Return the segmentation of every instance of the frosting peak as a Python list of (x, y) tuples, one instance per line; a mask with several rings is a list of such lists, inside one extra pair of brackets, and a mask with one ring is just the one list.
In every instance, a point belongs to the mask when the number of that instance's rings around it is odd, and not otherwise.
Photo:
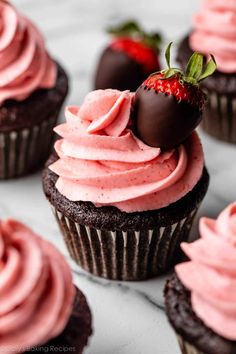
[(26, 18), (22, 15), (11, 5), (7, 2), (0, 1), (0, 105), (8, 99), (23, 100), (29, 96), (34, 90), (41, 88), (50, 88), (55, 85), (56, 77), (56, 66), (46, 51), (43, 39), (36, 27)]
[(195, 15), (193, 20), (194, 30), (190, 37), (190, 45), (193, 50), (198, 51), (204, 54), (208, 55), (209, 52), (215, 56), (218, 70), (227, 73), (231, 73), (236, 72), (236, 5), (234, 0), (228, 0), (223, 2), (222, 0), (204, 0), (200, 11)]
[(8, 220), (0, 222), (0, 296), (1, 300), (0, 315), (0, 348), (4, 348), (4, 353), (19, 353), (18, 347), (23, 352), (32, 347), (44, 344), (61, 333), (66, 325), (71, 314), (74, 297), (74, 287), (72, 283), (72, 278), (70, 270), (60, 253), (49, 243), (42, 239), (21, 223), (13, 220)]
[(72, 201), (91, 201), (97, 206), (113, 205), (126, 212), (150, 210), (164, 207), (174, 202), (192, 190), (202, 175), (203, 165), (203, 152), (198, 136), (194, 133), (186, 142), (178, 148), (164, 153), (158, 148), (154, 148), (145, 144), (134, 135), (130, 128), (130, 118), (133, 100), (133, 94), (128, 91), (121, 92), (116, 90), (98, 90), (89, 94), (81, 107), (66, 107), (66, 123), (58, 126), (54, 130), (63, 138), (55, 143), (55, 149), (60, 158), (53, 164), (49, 168), (59, 176), (56, 186), (60, 193)]
[(100, 131), (104, 131), (108, 135), (112, 136), (117, 137), (122, 133), (127, 126), (129, 121), (130, 111), (131, 106), (132, 94), (128, 91), (121, 92), (117, 90), (107, 89), (106, 94), (101, 90), (93, 91), (87, 95), (82, 106), (79, 111), (79, 117), (83, 120), (90, 122), (90, 123), (87, 129), (87, 133), (97, 133)]
[(221, 336), (230, 340), (236, 340), (236, 203), (229, 206), (222, 212), (216, 220), (206, 218), (202, 218), (200, 222), (200, 239), (190, 244), (182, 243), (183, 250), (191, 260), (176, 266), (176, 271), (181, 281), (191, 292), (192, 307), (200, 319), (209, 327)]

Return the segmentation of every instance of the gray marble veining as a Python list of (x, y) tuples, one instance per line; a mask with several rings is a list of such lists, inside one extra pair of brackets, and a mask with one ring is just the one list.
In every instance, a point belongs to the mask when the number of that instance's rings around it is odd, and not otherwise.
[[(167, 0), (163, 2), (159, 0), (118, 0), (89, 0), (15, 0), (14, 3), (37, 23), (45, 35), (48, 47), (53, 55), (65, 65), (71, 77), (71, 89), (67, 104), (79, 104), (90, 89), (95, 66), (98, 56), (107, 39), (103, 34), (103, 29), (112, 22), (127, 18), (137, 18), (148, 28), (153, 29), (160, 28), (167, 41), (172, 40), (177, 40), (188, 31), (191, 21), (191, 13), (199, 6), (200, 0), (181, 0), (178, 4), (172, 0)], [(76, 283), (86, 294), (92, 309), (94, 320), (94, 335), (86, 352), (88, 354), (180, 354), (174, 334), (167, 322), (163, 309), (163, 298), (162, 294), (166, 276), (144, 282), (119, 283), (93, 277), (85, 273), (70, 261)], [(40, 172), (21, 179), (0, 183), (0, 212), (1, 218), (12, 217), (20, 219), (46, 238), (53, 242), (69, 258), (63, 242), (49, 206), (42, 192)], [(199, 212), (198, 217), (205, 215), (214, 217), (230, 202), (236, 200), (236, 188), (235, 184), (236, 170), (235, 160), (236, 152), (236, 147), (215, 141), (200, 132), (205, 150), (206, 160), (211, 176), (211, 182), (209, 191)], [(197, 220), (192, 237), (197, 236)]]

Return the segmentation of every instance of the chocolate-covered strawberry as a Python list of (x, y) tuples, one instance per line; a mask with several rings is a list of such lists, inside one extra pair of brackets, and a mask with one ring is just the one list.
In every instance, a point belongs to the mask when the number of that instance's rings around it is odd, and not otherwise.
[(168, 67), (167, 69), (153, 74), (146, 79), (138, 89), (135, 95), (135, 101), (133, 118), (134, 122), (134, 128), (138, 137), (147, 144), (154, 147), (159, 147), (164, 150), (174, 148), (183, 142), (188, 137), (201, 121), (203, 108), (206, 100), (206, 96), (200, 87), (200, 82), (213, 73), (216, 69), (216, 64), (213, 55), (205, 67), (203, 55), (196, 53), (192, 55), (187, 65), (185, 73), (181, 72), (181, 70), (170, 66), (170, 54), (171, 42), (166, 51), (166, 59)]
[(116, 28), (107, 29), (113, 38), (110, 44), (103, 52), (99, 61), (95, 78), (95, 89), (105, 89), (110, 88), (117, 89), (122, 91), (128, 89), (134, 92), (149, 74), (160, 69), (158, 54), (159, 55), (160, 35), (156, 33), (146, 34), (137, 23), (130, 21)]

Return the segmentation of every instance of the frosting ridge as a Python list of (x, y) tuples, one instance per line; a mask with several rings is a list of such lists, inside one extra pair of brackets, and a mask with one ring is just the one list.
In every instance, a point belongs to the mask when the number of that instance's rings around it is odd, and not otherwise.
[(13, 220), (0, 221), (0, 296), (1, 300), (0, 317), (0, 347), (4, 348), (4, 353), (15, 353), (19, 352), (18, 348), (23, 352), (30, 348), (38, 345), (42, 345), (62, 332), (66, 325), (71, 314), (74, 298), (74, 287), (72, 283), (72, 276), (69, 267), (64, 260), (62, 255), (49, 243), (42, 239), (21, 223)]
[(191, 261), (180, 264), (176, 266), (176, 272), (181, 281), (191, 292), (191, 300), (193, 309), (200, 319), (209, 327), (219, 335), (230, 340), (236, 340), (236, 202), (226, 208), (219, 216), (216, 220), (206, 218), (202, 218), (200, 222), (200, 232), (201, 238), (191, 244), (183, 243), (182, 248)]
[(133, 94), (128, 91), (109, 90), (99, 90), (89, 93), (81, 107), (66, 107), (66, 123), (58, 126), (54, 130), (63, 138), (55, 143), (55, 149), (59, 157), (49, 168), (59, 176), (56, 186), (60, 193), (72, 201), (91, 201), (97, 206), (113, 205), (123, 211), (130, 212), (157, 209), (168, 205), (174, 202), (192, 190), (202, 175), (203, 165), (203, 156), (202, 147), (196, 133), (192, 134), (185, 144), (174, 150), (163, 152), (158, 148), (154, 148), (146, 145), (134, 135), (130, 128), (130, 116), (133, 100)]
[(236, 72), (236, 6), (233, 0), (222, 2), (222, 0), (204, 0), (200, 10), (193, 18), (193, 23), (194, 29), (190, 37), (190, 46), (194, 51), (198, 51), (206, 55), (210, 52), (215, 56), (218, 70), (222, 72), (229, 73)]
[(10, 4), (6, 2), (0, 2), (0, 85), (0, 104), (9, 99), (14, 99), (20, 101), (26, 99), (34, 90), (41, 88), (52, 88), (55, 84), (57, 72), (56, 66), (48, 54), (46, 50), (43, 38), (38, 30), (31, 21), (22, 15)]

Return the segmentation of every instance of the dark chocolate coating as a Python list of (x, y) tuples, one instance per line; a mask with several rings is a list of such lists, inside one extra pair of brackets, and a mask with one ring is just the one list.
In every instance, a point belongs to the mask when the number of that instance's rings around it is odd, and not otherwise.
[[(185, 340), (197, 348), (197, 349), (205, 354), (236, 354), (236, 341), (230, 341), (216, 334), (200, 320), (192, 309), (190, 293), (184, 286), (175, 273), (172, 278), (167, 282), (164, 293), (165, 293), (166, 313), (171, 324), (177, 333)], [(202, 289), (203, 293), (204, 289)]]
[(121, 230), (125, 231), (130, 230), (146, 230), (153, 229), (160, 226), (166, 226), (178, 222), (182, 218), (186, 217), (197, 207), (204, 197), (207, 191), (209, 183), (209, 176), (205, 167), (202, 176), (196, 186), (186, 195), (178, 201), (158, 210), (128, 213), (120, 211), (118, 208), (111, 206), (95, 207), (93, 203), (80, 201), (74, 202), (61, 195), (55, 186), (58, 176), (51, 171), (47, 167), (57, 159), (57, 156), (53, 155), (48, 161), (43, 172), (43, 184), (44, 192), (51, 204), (55, 206), (57, 210), (67, 217), (75, 222), (102, 230)]
[[(221, 94), (236, 96), (236, 73), (224, 73), (217, 70), (216, 69), (215, 73), (203, 81), (201, 85), (204, 90), (211, 91)], [(188, 61), (193, 52), (189, 44), (189, 34), (181, 42), (178, 49), (177, 56), (177, 61), (179, 62), (182, 69), (185, 69)]]
[(98, 64), (97, 71), (96, 70), (94, 89), (106, 89), (110, 88), (115, 89), (122, 91), (126, 90), (135, 91), (141, 84), (152, 72), (146, 72), (143, 66), (139, 63), (124, 53), (120, 51), (115, 50), (110, 47), (107, 47), (102, 54)]
[[(92, 333), (92, 318), (90, 310), (85, 297), (81, 291), (76, 288), (76, 294), (73, 308), (71, 316), (63, 332), (57, 337), (53, 339), (49, 342), (41, 346), (32, 349), (34, 350), (27, 351), (27, 353), (31, 353), (40, 352), (44, 353), (57, 352), (64, 352), (78, 354), (82, 354), (84, 347), (88, 344), (88, 340)], [(64, 346), (65, 350), (61, 350)]]
[(55, 87), (48, 89), (41, 89), (37, 90), (28, 97), (24, 101), (8, 100), (0, 107), (0, 132), (8, 132), (13, 130), (17, 130), (33, 126), (55, 115), (55, 113), (59, 111), (63, 103), (68, 92), (68, 78), (66, 73), (62, 67), (57, 63), (58, 73), (56, 82)]
[(157, 93), (154, 89), (148, 89), (144, 86), (141, 86), (137, 91), (135, 97), (135, 101), (133, 117), (134, 127), (137, 136), (145, 143), (150, 146), (159, 147), (163, 150), (171, 149), (184, 142), (201, 121), (201, 114), (199, 110), (185, 101), (178, 102), (174, 96), (161, 93)]

